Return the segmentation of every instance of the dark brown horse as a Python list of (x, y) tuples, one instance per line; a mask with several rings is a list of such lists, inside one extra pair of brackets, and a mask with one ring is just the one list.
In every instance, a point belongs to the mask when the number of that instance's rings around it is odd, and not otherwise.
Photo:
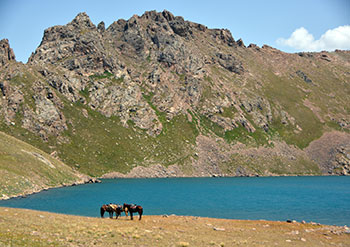
[(143, 213), (143, 209), (142, 206), (138, 205), (128, 204), (124, 203), (123, 206), (123, 210), (127, 210), (126, 209), (130, 212), (131, 220), (133, 220), (133, 213), (138, 212), (139, 216), (139, 219), (140, 221)]
[(127, 208), (125, 211), (121, 205), (115, 204), (109, 203), (111, 204), (104, 204), (100, 209), (100, 213), (102, 218), (104, 217), (104, 213), (107, 212), (109, 213), (110, 218), (113, 218), (114, 211), (116, 214), (116, 219), (120, 216), (123, 211), (125, 212), (126, 216), (128, 216), (128, 213)]

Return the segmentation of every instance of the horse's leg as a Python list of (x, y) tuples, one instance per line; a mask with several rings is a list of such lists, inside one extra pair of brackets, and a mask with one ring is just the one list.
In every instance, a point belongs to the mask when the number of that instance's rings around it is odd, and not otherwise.
[(100, 212), (101, 218), (105, 218), (104, 217), (105, 209), (104, 211), (103, 207), (101, 207)]
[(139, 219), (140, 221), (143, 213), (143, 208), (140, 208), (138, 214), (139, 212)]
[(130, 209), (130, 212), (131, 220), (133, 220), (133, 213)]
[(128, 209), (126, 207), (124, 211), (126, 216), (127, 218), (128, 216)]
[(110, 211), (109, 213), (111, 220), (113, 217), (113, 211)]
[(117, 220), (120, 214), (120, 212), (118, 211), (116, 211), (116, 218)]

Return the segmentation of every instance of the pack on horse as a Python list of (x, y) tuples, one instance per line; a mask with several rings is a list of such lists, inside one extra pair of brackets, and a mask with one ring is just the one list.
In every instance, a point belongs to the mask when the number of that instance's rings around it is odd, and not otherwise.
[(120, 216), (123, 211), (125, 212), (126, 216), (128, 216), (128, 213), (127, 208), (125, 211), (121, 205), (115, 204), (109, 203), (111, 204), (104, 204), (100, 209), (100, 213), (102, 218), (104, 217), (104, 213), (107, 212), (109, 213), (110, 218), (113, 218), (114, 211), (116, 214), (116, 219)]
[(123, 206), (123, 210), (126, 210), (130, 212), (130, 216), (132, 221), (133, 219), (133, 213), (138, 212), (139, 216), (139, 219), (140, 221), (143, 213), (143, 209), (142, 206), (139, 205), (129, 204), (124, 203)]

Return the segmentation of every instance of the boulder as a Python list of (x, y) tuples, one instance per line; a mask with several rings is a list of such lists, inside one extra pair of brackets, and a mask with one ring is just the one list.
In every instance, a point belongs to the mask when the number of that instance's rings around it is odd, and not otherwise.
[(220, 65), (226, 69), (237, 74), (242, 74), (244, 71), (244, 69), (241, 62), (232, 55), (231, 54), (217, 53), (216, 54), (217, 60)]
[(300, 70), (298, 70), (297, 69), (296, 74), (307, 83), (311, 83), (312, 81), (305, 73)]
[(173, 20), (169, 21), (169, 24), (172, 29), (174, 32), (174, 33), (179, 35), (183, 37), (188, 36), (186, 35), (190, 34), (190, 30), (188, 25), (184, 20), (182, 17), (175, 17)]

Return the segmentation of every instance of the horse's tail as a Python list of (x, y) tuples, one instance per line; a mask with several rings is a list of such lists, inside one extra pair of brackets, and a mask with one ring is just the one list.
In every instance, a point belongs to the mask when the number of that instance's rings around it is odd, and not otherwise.
[(100, 208), (101, 219), (102, 218), (104, 217), (105, 210), (103, 206)]
[(140, 221), (143, 213), (143, 209), (142, 206), (139, 206), (139, 219)]

